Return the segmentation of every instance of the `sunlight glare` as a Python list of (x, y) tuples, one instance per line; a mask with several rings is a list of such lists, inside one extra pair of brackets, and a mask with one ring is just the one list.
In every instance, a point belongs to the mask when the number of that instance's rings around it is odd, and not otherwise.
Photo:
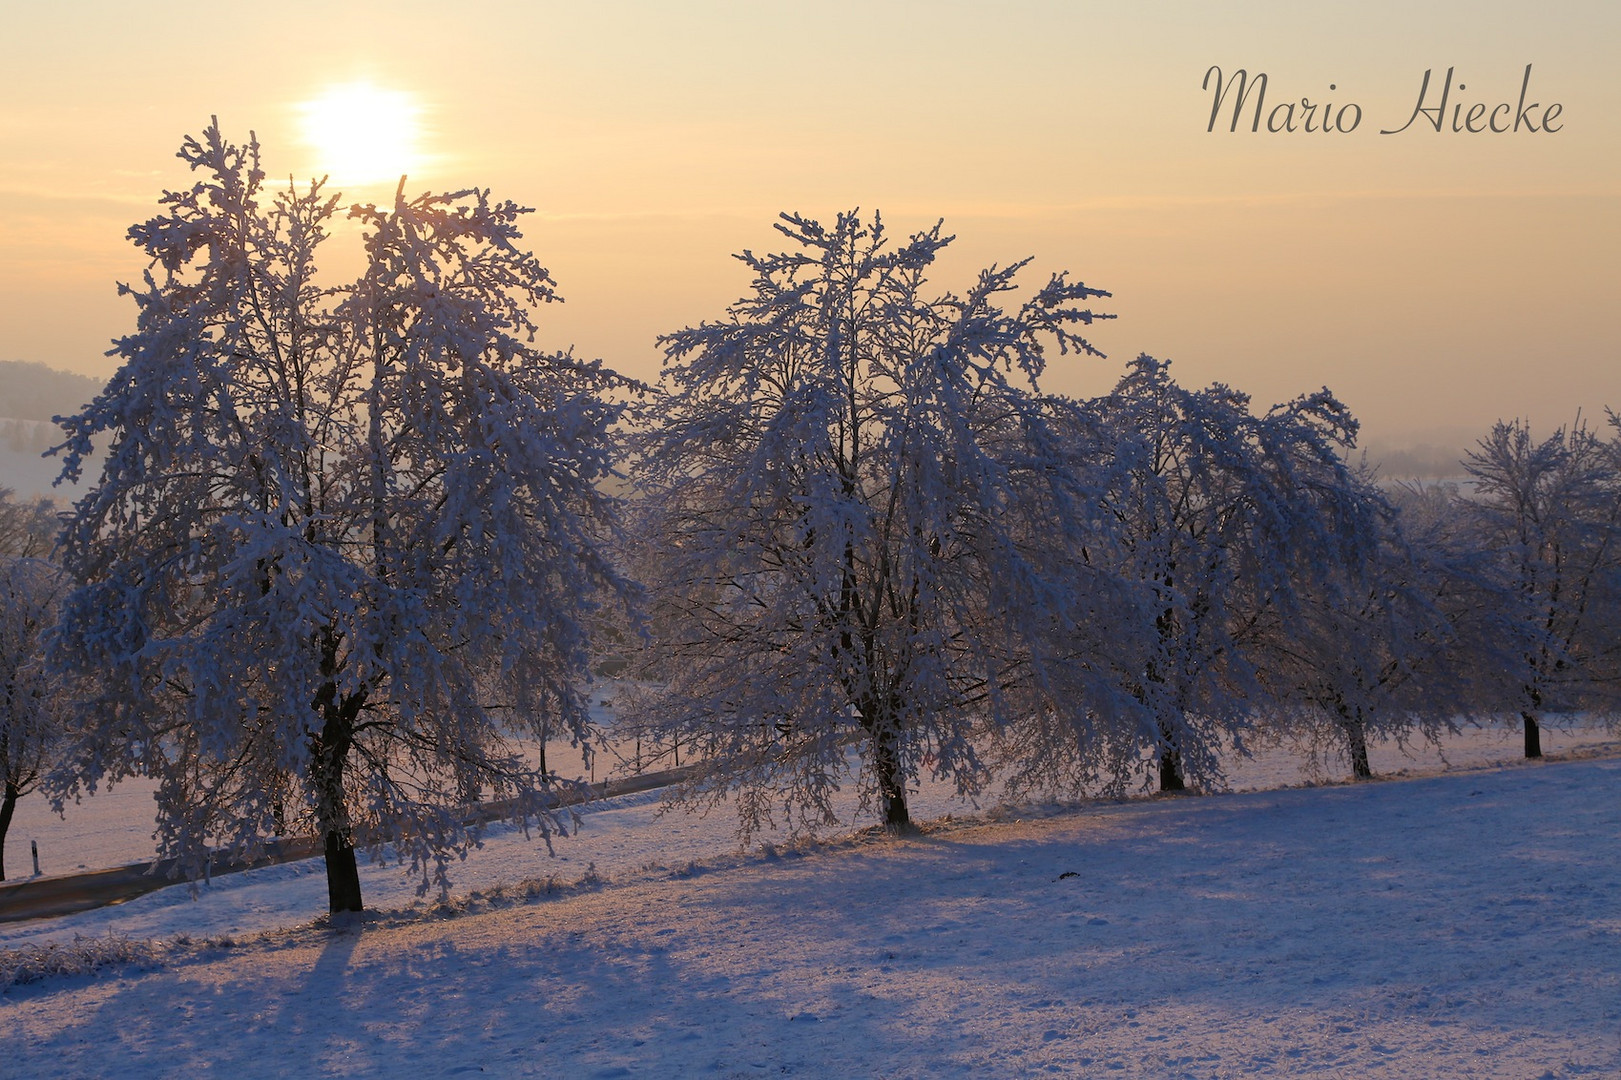
[(418, 120), (421, 110), (411, 93), (382, 89), (369, 83), (359, 82), (331, 87), (319, 97), (299, 104), (304, 141), (312, 153), (315, 175), (327, 174), (335, 184), (366, 184), (397, 181), (401, 175), (410, 172), (417, 158)]

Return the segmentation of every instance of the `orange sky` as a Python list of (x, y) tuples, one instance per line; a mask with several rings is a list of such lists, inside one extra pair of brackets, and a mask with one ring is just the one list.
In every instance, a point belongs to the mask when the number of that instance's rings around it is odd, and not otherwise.
[[(272, 175), (332, 171), (304, 141), (299, 107), (333, 85), (361, 82), (414, 100), (422, 127), (411, 187), (485, 186), (537, 209), (526, 233), (569, 302), (544, 316), (550, 339), (644, 378), (657, 373), (656, 334), (721, 312), (747, 282), (731, 251), (769, 245), (775, 212), (879, 208), (897, 230), (945, 219), (960, 240), (944, 271), (961, 281), (976, 264), (1025, 257), (1113, 291), (1119, 319), (1094, 335), (1111, 360), (1059, 364), (1047, 385), (1076, 393), (1105, 388), (1121, 360), (1142, 350), (1173, 358), (1184, 381), (1229, 381), (1266, 403), (1328, 384), (1354, 408), (1372, 442), (1465, 441), (1498, 416), (1527, 415), (1540, 429), (1621, 402), (1621, 324), (1612, 314), (1621, 280), (1621, 4), (1288, 4), (914, 3), (462, 4), (454, 17), (440, 4), (127, 5), (86, 1), (7, 12), (0, 53), (0, 356), (108, 375), (107, 346), (134, 318), (113, 284), (141, 272), (123, 230), (151, 212), (160, 189), (185, 182), (173, 149), (216, 112), (230, 137), (258, 130)], [(1199, 86), (1210, 64), (1269, 73), (1268, 105), (1303, 97), (1362, 105), (1365, 119), (1351, 134), (1206, 132), (1212, 97)], [(1456, 69), (1452, 102), (1515, 103), (1528, 62), (1533, 100), (1564, 106), (1557, 134), (1379, 133), (1411, 115), (1424, 70)], [(348, 186), (350, 196), (384, 198), (383, 186)]]

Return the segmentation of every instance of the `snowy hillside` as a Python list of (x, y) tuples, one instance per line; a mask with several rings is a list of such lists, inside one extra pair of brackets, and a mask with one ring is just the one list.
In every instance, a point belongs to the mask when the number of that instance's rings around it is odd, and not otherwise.
[(42, 495), (63, 498), (63, 489), (53, 489), (53, 483), (62, 471), (59, 459), (43, 457), (44, 452), (61, 441), (61, 432), (47, 421), (0, 417), (0, 487), (9, 488), (21, 498), (28, 499)]
[(62, 431), (51, 421), (54, 416), (76, 413), (101, 390), (102, 380), (23, 361), (0, 361), (0, 487), (9, 488), (23, 500), (44, 494), (65, 502), (73, 497), (74, 489), (51, 486), (61, 473), (61, 459), (43, 457), (44, 452), (62, 442)]
[[(764, 1076), (1595, 1077), (1621, 1073), (1621, 759), (1603, 758), (1481, 768), (1392, 782), (1103, 804), (1032, 819), (942, 823), (915, 841), (870, 840), (861, 834), (817, 849), (728, 855), (724, 820), (655, 816), (647, 805), (601, 811), (580, 842), (605, 854), (589, 874), (579, 855), (549, 868), (566, 887), (535, 899), (473, 898), (445, 908), (396, 910), (335, 931), (320, 923), (204, 947), (166, 939), (149, 950), (152, 965), (11, 987), (0, 1000), (8, 1077), (230, 1075)], [(217, 883), (197, 905), (176, 897), (131, 922), (139, 934), (197, 934), (214, 894), (253, 890)], [(272, 870), (256, 902), (295, 886), (318, 908), (319, 873)]]

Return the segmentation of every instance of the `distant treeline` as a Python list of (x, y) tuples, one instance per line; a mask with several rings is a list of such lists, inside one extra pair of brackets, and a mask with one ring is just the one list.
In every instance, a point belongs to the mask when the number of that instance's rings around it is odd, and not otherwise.
[[(76, 413), (104, 387), (102, 381), (92, 377), (54, 369), (39, 362), (0, 361), (0, 445), (14, 451), (39, 454), (60, 441), (58, 429), (50, 422), (53, 416)], [(1366, 448), (1368, 460), (1387, 481), (1414, 478), (1454, 478), (1462, 475), (1463, 447), (1428, 443), (1400, 447), (1374, 443)], [(42, 421), (42, 424), (7, 424), (7, 420)]]
[(41, 363), (13, 360), (0, 362), (0, 419), (31, 420), (49, 422), (55, 415), (70, 415), (78, 412), (102, 390), (105, 380), (51, 368)]
[(1465, 450), (1458, 446), (1424, 443), (1403, 447), (1397, 447), (1370, 441), (1365, 450), (1369, 464), (1375, 467), (1382, 478), (1395, 481), (1415, 478), (1436, 479), (1454, 479), (1462, 477), (1466, 471), (1464, 466)]

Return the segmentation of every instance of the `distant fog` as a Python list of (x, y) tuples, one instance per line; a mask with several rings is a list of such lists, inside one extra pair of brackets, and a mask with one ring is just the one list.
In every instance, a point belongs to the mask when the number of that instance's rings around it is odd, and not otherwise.
[[(0, 361), (0, 486), (10, 487), (20, 495), (53, 494), (61, 498), (67, 491), (50, 488), (60, 469), (58, 460), (41, 458), (43, 452), (60, 441), (60, 430), (50, 422), (53, 416), (76, 413), (104, 387), (101, 380), (26, 361)], [(1459, 429), (1449, 429), (1435, 441), (1368, 441), (1361, 448), (1384, 480), (1455, 478), (1463, 476), (1461, 461), (1467, 448), (1484, 432), (1466, 433)]]
[(0, 361), (0, 486), (12, 489), (20, 498), (46, 494), (60, 499), (71, 495), (72, 489), (51, 488), (60, 471), (60, 460), (41, 456), (47, 449), (61, 442), (61, 431), (51, 421), (53, 416), (75, 414), (104, 387), (101, 380), (27, 361)]
[(1464, 475), (1462, 463), (1467, 447), (1473, 446), (1473, 440), (1460, 439), (1457, 443), (1420, 443), (1405, 445), (1371, 442), (1362, 448), (1369, 463), (1377, 467), (1379, 476), (1385, 480), (1458, 478)]

